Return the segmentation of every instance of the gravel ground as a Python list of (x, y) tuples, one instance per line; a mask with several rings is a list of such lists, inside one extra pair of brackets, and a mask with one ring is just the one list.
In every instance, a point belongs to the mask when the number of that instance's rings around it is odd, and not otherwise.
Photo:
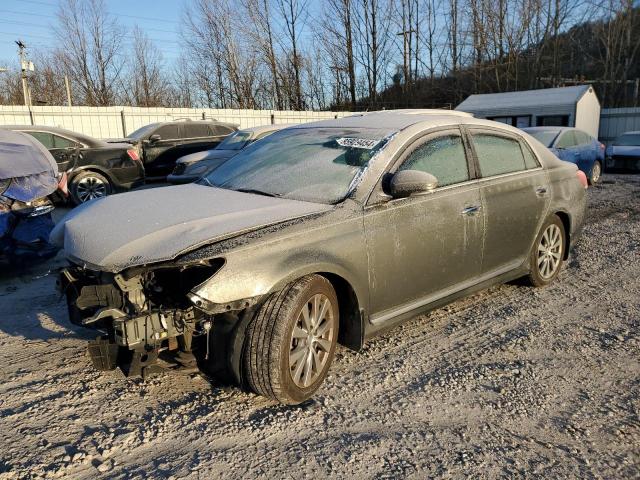
[(363, 353), (340, 349), (326, 384), (312, 401), (298, 407), (283, 407), (230, 387), (221, 387), (197, 375), (162, 374), (148, 381), (123, 378), (119, 372), (99, 373), (91, 369), (84, 348), (92, 333), (68, 324), (65, 307), (55, 294), (53, 269), (63, 263), (58, 259), (19, 278), (0, 272), (0, 473), (0, 479), (52, 477), (85, 478), (272, 478), (337, 477), (341, 478), (446, 477), (639, 478), (640, 469), (640, 176), (605, 176), (601, 185), (589, 190), (589, 214), (582, 239), (556, 284), (541, 290), (513, 284), (495, 287), (420, 317), (368, 343)]

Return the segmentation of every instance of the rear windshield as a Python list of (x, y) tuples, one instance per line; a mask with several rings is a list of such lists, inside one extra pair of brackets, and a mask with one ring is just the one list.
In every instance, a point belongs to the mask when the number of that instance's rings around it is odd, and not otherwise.
[(540, 142), (547, 147), (551, 147), (556, 137), (558, 136), (559, 132), (558, 130), (537, 130), (533, 131), (527, 130), (527, 134), (528, 133), (535, 138)]
[(240, 150), (244, 147), (251, 136), (251, 133), (246, 131), (238, 131), (228, 136), (218, 145), (217, 150)]
[(620, 136), (614, 141), (614, 145), (619, 146), (640, 146), (640, 134), (633, 133), (635, 134), (624, 134)]

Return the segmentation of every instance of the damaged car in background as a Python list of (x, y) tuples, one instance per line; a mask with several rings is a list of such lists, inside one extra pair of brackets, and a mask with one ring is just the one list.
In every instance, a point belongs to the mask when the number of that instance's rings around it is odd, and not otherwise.
[(88, 345), (93, 364), (101, 370), (120, 368), (127, 374), (146, 376), (162, 368), (202, 369), (287, 405), (310, 399), (326, 377), (338, 343), (358, 351), (369, 337), (417, 314), (496, 283), (525, 276), (533, 286), (545, 286), (557, 278), (570, 249), (580, 235), (585, 206), (586, 177), (575, 165), (560, 161), (542, 144), (515, 128), (451, 111), (407, 110), (368, 113), (287, 128), (256, 142), (193, 184), (134, 192), (94, 201), (71, 212), (53, 231), (51, 239), (64, 248), (71, 265), (60, 273), (59, 287), (66, 296), (72, 323), (99, 329), (102, 334)]
[(58, 252), (58, 248), (49, 243), (49, 235), (54, 226), (51, 214), (54, 206), (49, 197), (59, 189), (59, 178), (56, 162), (49, 152), (38, 142), (28, 135), (0, 128), (0, 262), (22, 267), (28, 262), (51, 258)]

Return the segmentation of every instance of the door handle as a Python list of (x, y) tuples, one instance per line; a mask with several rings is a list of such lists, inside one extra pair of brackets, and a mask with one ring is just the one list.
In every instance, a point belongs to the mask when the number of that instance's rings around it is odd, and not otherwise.
[(477, 212), (481, 210), (481, 206), (471, 206), (464, 208), (461, 212), (462, 215), (471, 216), (475, 215)]
[(536, 195), (540, 197), (546, 197), (548, 193), (546, 187), (537, 187), (536, 190)]

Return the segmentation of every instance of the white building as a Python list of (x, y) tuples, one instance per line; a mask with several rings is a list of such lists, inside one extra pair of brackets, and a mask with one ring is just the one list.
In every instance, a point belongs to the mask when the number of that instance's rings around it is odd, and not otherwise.
[(592, 86), (588, 85), (490, 94), (471, 95), (455, 108), (458, 110), (471, 113), (480, 118), (485, 118), (523, 128), (531, 126), (566, 126), (578, 128), (597, 138), (598, 134), (600, 114), (600, 104)]

